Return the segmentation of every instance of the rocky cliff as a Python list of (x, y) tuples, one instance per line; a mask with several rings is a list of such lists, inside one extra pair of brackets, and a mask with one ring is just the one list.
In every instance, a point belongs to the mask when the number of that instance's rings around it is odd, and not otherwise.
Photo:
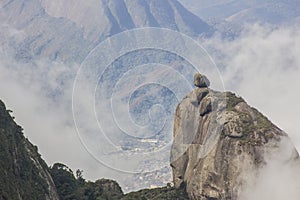
[(0, 200), (25, 200), (29, 199), (34, 200), (58, 200), (58, 196), (52, 179), (49, 172), (48, 167), (45, 162), (41, 159), (36, 146), (32, 145), (23, 135), (22, 128), (15, 123), (12, 116), (10, 114), (11, 111), (7, 110), (3, 102), (0, 100)]
[[(251, 107), (241, 98), (230, 92), (223, 93), (214, 91), (208, 88), (209, 84), (208, 79), (200, 74), (196, 74), (194, 83), (196, 88), (181, 101), (176, 110), (174, 126), (174, 140), (171, 155), (171, 165), (175, 187), (186, 189), (190, 199), (211, 200), (236, 200), (243, 187), (247, 187), (248, 182), (258, 169), (264, 166), (268, 155), (276, 153), (283, 141), (289, 141), (286, 134), (255, 109)], [(285, 155), (284, 162), (289, 162), (298, 158), (298, 154), (290, 142), (289, 145), (293, 149), (289, 154)]]

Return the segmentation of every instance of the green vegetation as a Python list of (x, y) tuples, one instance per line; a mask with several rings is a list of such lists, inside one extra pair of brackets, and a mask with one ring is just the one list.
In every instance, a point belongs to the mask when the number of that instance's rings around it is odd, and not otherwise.
[(141, 190), (137, 192), (132, 192), (128, 194), (127, 194), (121, 199), (124, 200), (186, 200), (189, 198), (188, 197), (185, 191), (180, 189), (178, 189), (171, 187), (163, 187), (161, 188), (151, 189), (147, 189)]
[(271, 129), (271, 128), (275, 126), (276, 125), (273, 125), (269, 119), (260, 113), (257, 109), (253, 108), (252, 109), (252, 110), (255, 114), (256, 118), (257, 116), (256, 122), (257, 120), (257, 125), (255, 126), (259, 129), (262, 129), (264, 132)]
[(226, 98), (226, 109), (230, 111), (235, 110), (234, 108), (238, 103), (243, 102), (244, 102), (243, 98), (239, 97), (237, 97), (234, 93), (230, 92), (226, 92), (225, 94)]
[(77, 169), (76, 174), (76, 179), (72, 170), (65, 165), (57, 163), (50, 168), (50, 172), (56, 186), (59, 196), (61, 200), (118, 200), (124, 195), (119, 185), (115, 181), (104, 179), (97, 180), (96, 182), (86, 182), (82, 177), (82, 171)]
[(253, 110), (254, 112), (255, 119), (254, 119), (247, 113), (246, 113), (235, 111), (239, 116), (240, 121), (236, 124), (240, 127), (243, 132), (243, 136), (239, 138), (243, 144), (247, 143), (253, 145), (261, 145), (273, 137), (273, 135), (269, 135), (268, 133), (271, 129), (273, 125), (272, 124), (267, 118), (257, 111), (256, 113), (255, 111), (256, 110), (252, 108), (252, 112)]
[(96, 182), (86, 182), (81, 176), (77, 176), (77, 178), (73, 175), (73, 171), (66, 166), (56, 162), (53, 166), (50, 171), (53, 178), (59, 194), (61, 200), (125, 200), (184, 200), (188, 199), (187, 194), (182, 190), (171, 187), (165, 187), (153, 189), (146, 189), (135, 192), (127, 193), (129, 194), (124, 195), (119, 185), (115, 181), (104, 179), (97, 180)]
[[(274, 134), (269, 133), (275, 126), (263, 115), (256, 109), (255, 108), (251, 108), (251, 114), (247, 112), (238, 111), (235, 107), (239, 103), (244, 101), (241, 97), (237, 97), (234, 93), (228, 92), (226, 92), (226, 94), (227, 106), (226, 104), (227, 111), (232, 111), (236, 113), (239, 117), (239, 119), (236, 123), (238, 130), (239, 128), (241, 129), (243, 134), (242, 137), (239, 137), (242, 143), (247, 143), (253, 145), (260, 145), (272, 138), (274, 138)], [(226, 135), (222, 135), (223, 137)]]

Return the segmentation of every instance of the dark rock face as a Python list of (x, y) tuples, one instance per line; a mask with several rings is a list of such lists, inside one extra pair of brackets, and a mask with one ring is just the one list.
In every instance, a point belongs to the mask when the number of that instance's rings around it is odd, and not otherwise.
[(21, 127), (16, 124), (10, 115), (3, 102), (0, 100), (0, 200), (20, 200), (24, 199), (39, 200), (57, 200), (59, 199), (52, 179), (49, 173), (48, 167), (45, 162), (41, 159), (36, 146), (32, 145), (23, 135)]
[[(174, 141), (172, 146), (171, 159), (171, 165), (173, 173), (173, 180), (176, 188), (185, 188), (188, 194), (190, 199), (211, 200), (236, 200), (242, 187), (247, 183), (247, 178), (244, 172), (255, 171), (265, 164), (267, 154), (276, 152), (282, 140), (288, 139), (286, 134), (255, 109), (251, 107), (241, 98), (229, 92), (224, 93), (213, 91), (207, 88), (196, 88), (181, 101), (176, 110), (174, 124)], [(291, 161), (298, 158), (298, 154), (295, 149), (286, 159)], [(195, 85), (203, 85), (202, 76), (195, 75)]]

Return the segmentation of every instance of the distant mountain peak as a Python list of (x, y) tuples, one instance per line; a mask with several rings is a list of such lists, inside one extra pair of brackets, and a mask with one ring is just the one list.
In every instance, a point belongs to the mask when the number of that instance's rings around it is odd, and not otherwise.
[(165, 1), (157, 0), (104, 0), (98, 1), (92, 0), (84, 1), (82, 0), (66, 1), (62, 3), (58, 0), (51, 1), (49, 0), (42, 0), (42, 4), (46, 11), (50, 16), (66, 18), (76, 23), (79, 27), (83, 27), (87, 34), (98, 29), (98, 34), (108, 29), (111, 29), (110, 33), (115, 33), (133, 28), (148, 27), (162, 27), (184, 32), (194, 35), (198, 35), (204, 32), (210, 32), (211, 28), (204, 22), (195, 15), (191, 13), (186, 9), (176, 0), (163, 0)]
[(111, 36), (117, 33), (135, 28), (150, 27), (159, 27), (166, 28), (181, 32), (190, 36), (195, 37), (212, 34), (213, 28), (183, 7), (177, 0), (71, 0), (67, 0), (63, 1), (57, 0), (13, 0), (9, 1), (1, 2), (0, 18), (0, 22), (24, 33), (22, 41), (15, 41), (11, 37), (8, 45), (16, 51), (16, 59), (28, 62), (37, 57), (46, 57), (52, 60), (74, 61), (80, 63), (91, 50), (102, 41)]

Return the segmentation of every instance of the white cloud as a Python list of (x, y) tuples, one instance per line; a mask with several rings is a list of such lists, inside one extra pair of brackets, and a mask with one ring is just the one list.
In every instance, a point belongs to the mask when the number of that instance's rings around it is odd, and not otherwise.
[(281, 199), (298, 200), (300, 197), (300, 164), (299, 160), (295, 163), (295, 150), (291, 144), (289, 140), (283, 140), (280, 145), (278, 149), (270, 154), (265, 155), (267, 164), (256, 172), (249, 173), (249, 171), (245, 171), (244, 174), (247, 178), (248, 185), (244, 189), (239, 196), (239, 200), (283, 200)]

